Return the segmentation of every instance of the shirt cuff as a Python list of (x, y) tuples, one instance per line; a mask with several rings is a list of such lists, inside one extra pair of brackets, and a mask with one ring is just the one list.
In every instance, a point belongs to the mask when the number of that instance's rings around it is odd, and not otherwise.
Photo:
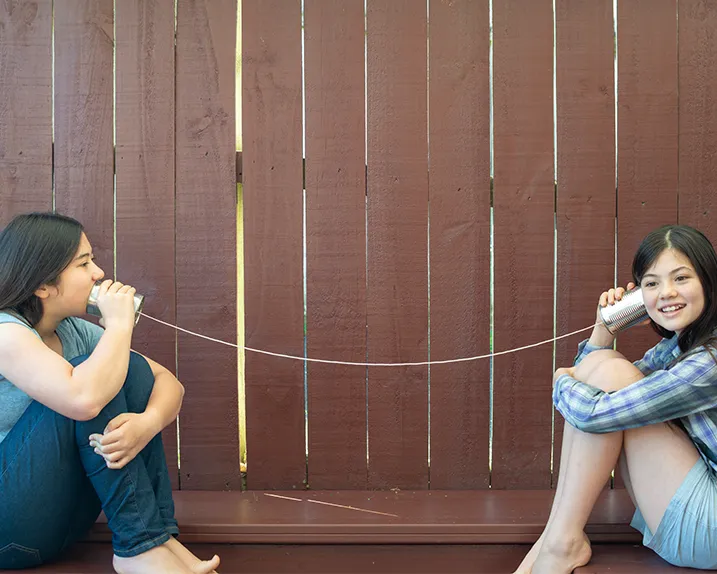
[(559, 405), (563, 393), (570, 390), (579, 381), (567, 374), (563, 374), (556, 380), (554, 385), (553, 392), (553, 402), (556, 409)]
[(607, 346), (600, 346), (594, 345), (589, 343), (589, 339), (585, 339), (579, 344), (576, 356), (574, 360), (575, 365), (581, 361), (585, 356), (594, 351), (607, 349), (611, 349), (613, 348), (612, 344)]

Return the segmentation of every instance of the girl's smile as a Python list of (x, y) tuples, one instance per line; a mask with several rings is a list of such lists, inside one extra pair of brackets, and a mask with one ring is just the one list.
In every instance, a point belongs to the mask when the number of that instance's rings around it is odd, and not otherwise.
[(649, 315), (657, 324), (670, 331), (678, 333), (699, 318), (705, 308), (704, 292), (699, 278), (690, 260), (682, 253), (673, 249), (666, 249), (659, 256), (643, 277), (641, 283), (645, 304)]

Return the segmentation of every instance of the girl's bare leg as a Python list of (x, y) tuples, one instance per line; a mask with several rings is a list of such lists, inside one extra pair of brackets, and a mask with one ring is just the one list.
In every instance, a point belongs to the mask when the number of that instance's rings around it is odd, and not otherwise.
[[(558, 475), (558, 481), (549, 519), (543, 532), (516, 570), (513, 574), (530, 574), (545, 539), (546, 533), (557, 512), (562, 499), (566, 473), (561, 470), (567, 467), (570, 456), (575, 428), (567, 424), (564, 427), (560, 461), (561, 469)], [(621, 354), (611, 350), (596, 351), (587, 356), (578, 366), (574, 376), (579, 380), (588, 380), (604, 361), (616, 358), (622, 358)], [(584, 540), (589, 544), (585, 535)]]
[[(551, 510), (549, 518), (545, 528), (542, 534), (525, 557), (518, 568), (515, 570), (514, 574), (530, 574), (533, 566), (538, 556), (544, 540), (547, 529), (556, 514), (562, 495), (564, 484), (564, 473), (560, 472)], [(561, 468), (566, 466), (569, 458), (572, 441), (574, 435), (571, 431), (572, 427), (565, 425), (562, 442), (560, 462)]]
[(543, 543), (538, 556), (532, 568), (532, 574), (570, 574), (574, 569), (587, 563), (591, 556), (591, 551), (583, 530), (596, 501), (606, 482), (617, 463), (623, 444), (623, 431), (604, 434), (592, 434), (582, 432), (566, 424), (566, 432), (573, 434), (570, 454), (567, 464), (561, 464), (561, 474), (564, 473), (564, 485), (559, 505), (550, 523), (546, 528)]

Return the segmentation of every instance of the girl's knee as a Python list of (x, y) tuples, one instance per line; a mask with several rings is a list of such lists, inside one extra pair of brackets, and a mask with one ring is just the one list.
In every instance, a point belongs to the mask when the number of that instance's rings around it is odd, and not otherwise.
[(144, 357), (138, 353), (131, 351), (130, 354), (128, 370), (128, 378), (130, 375), (145, 378), (151, 378), (153, 381), (153, 374), (150, 365)]
[(152, 391), (154, 383), (154, 376), (148, 361), (141, 355), (131, 351), (126, 379), (123, 388), (130, 411), (135, 412), (141, 412), (145, 409)]
[(575, 373), (575, 378), (585, 383), (595, 370), (603, 363), (610, 360), (624, 358), (622, 354), (612, 349), (601, 349), (590, 353), (576, 366)]
[(634, 383), (644, 377), (640, 370), (629, 361), (620, 355), (619, 357), (610, 357), (603, 361), (593, 370), (588, 378), (585, 382), (606, 392), (610, 392), (622, 389)]

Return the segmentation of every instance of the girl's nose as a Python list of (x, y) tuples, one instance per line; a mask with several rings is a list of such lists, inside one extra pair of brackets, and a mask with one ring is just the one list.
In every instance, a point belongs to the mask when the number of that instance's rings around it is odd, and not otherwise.
[(103, 279), (104, 277), (104, 272), (99, 266), (95, 265), (95, 270), (93, 274), (93, 278), (95, 282)]
[(665, 283), (661, 290), (660, 297), (663, 299), (668, 299), (676, 296), (676, 291), (672, 283)]

